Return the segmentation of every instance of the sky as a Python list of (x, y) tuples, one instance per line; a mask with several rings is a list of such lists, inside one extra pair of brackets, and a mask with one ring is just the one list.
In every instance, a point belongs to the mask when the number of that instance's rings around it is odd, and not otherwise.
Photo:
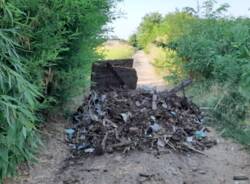
[[(168, 13), (176, 10), (176, 8), (181, 9), (184, 7), (192, 7), (197, 8), (197, 0), (124, 0), (118, 4), (116, 10), (118, 12), (122, 12), (121, 17), (117, 19), (110, 24), (113, 29), (111, 35), (116, 36), (123, 39), (127, 39), (129, 36), (135, 32), (142, 19), (145, 14), (153, 12), (159, 12), (164, 15)], [(233, 16), (250, 16), (250, 0), (217, 0), (218, 4), (228, 3), (231, 7), (229, 9), (229, 14)], [(204, 0), (199, 0), (200, 3)]]

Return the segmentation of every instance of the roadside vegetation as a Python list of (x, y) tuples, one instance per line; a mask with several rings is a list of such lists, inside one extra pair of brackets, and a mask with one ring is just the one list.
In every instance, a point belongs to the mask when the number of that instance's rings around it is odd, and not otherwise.
[(250, 120), (249, 116), (250, 110), (250, 31), (250, 19), (245, 17), (238, 18), (225, 16), (229, 6), (228, 4), (218, 5), (214, 0), (207, 0), (196, 10), (189, 7), (183, 9), (163, 16), (158, 13), (147, 14), (140, 25), (136, 34), (131, 36), (130, 43), (135, 46), (143, 49), (153, 58), (153, 62), (157, 67), (167, 69), (166, 79), (175, 83), (186, 78), (192, 78), (195, 84), (187, 91), (188, 95), (208, 113), (207, 122), (214, 124), (221, 130), (221, 134), (225, 136), (231, 137), (250, 148)]
[(28, 0), (0, 0), (0, 58), (1, 62), (0, 67), (0, 169), (0, 184), (5, 177), (13, 176), (16, 172), (17, 165), (24, 161), (28, 161), (35, 160), (35, 154), (41, 145), (37, 130), (37, 126), (49, 111), (53, 107), (63, 104), (73, 95), (82, 91), (88, 80), (90, 71), (90, 66), (92, 62), (96, 61), (99, 56), (95, 53), (95, 48), (103, 42), (104, 25), (113, 19), (112, 7), (115, 5), (116, 0), (59, 0), (48, 1)]
[(167, 70), (166, 79), (174, 83), (186, 78), (191, 78), (195, 81), (193, 86), (188, 90), (188, 94), (208, 113), (208, 120), (218, 126), (222, 131), (223, 135), (232, 137), (244, 144), (249, 146), (250, 138), (250, 46), (250, 18), (240, 18), (226, 17), (223, 13), (227, 11), (228, 4), (217, 6), (213, 0), (206, 1), (198, 10), (189, 7), (164, 16), (158, 13), (146, 15), (136, 34), (132, 35), (129, 41), (132, 46), (124, 41), (105, 42), (106, 24), (115, 18), (113, 10), (115, 5), (119, 0), (52, 0), (48, 1), (34, 0), (0, 0), (0, 125), (0, 184), (6, 177), (10, 177), (16, 174), (16, 169), (19, 164), (26, 161), (36, 161), (35, 156), (42, 144), (39, 135), (39, 126), (50, 112), (57, 107), (61, 107), (73, 97), (82, 93), (89, 83), (91, 64), (99, 59), (116, 59), (131, 58), (135, 52), (134, 48), (143, 49), (151, 56), (155, 66)]
[(109, 40), (97, 48), (97, 52), (101, 55), (102, 55), (104, 59), (123, 59), (132, 58), (135, 52), (135, 48), (130, 45), (130, 44), (125, 41), (121, 40)]

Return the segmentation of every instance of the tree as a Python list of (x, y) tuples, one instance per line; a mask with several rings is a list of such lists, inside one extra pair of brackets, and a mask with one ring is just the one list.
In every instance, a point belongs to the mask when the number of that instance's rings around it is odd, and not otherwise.
[(207, 0), (203, 2), (201, 6), (198, 0), (197, 5), (197, 9), (196, 9), (192, 7), (185, 7), (181, 10), (184, 12), (189, 13), (189, 14), (197, 17), (214, 18), (218, 18), (224, 16), (224, 13), (228, 11), (228, 8), (231, 6), (227, 3), (222, 4), (217, 8), (214, 7), (218, 4), (216, 0)]
[(153, 12), (155, 13), (148, 14), (145, 16), (144, 16), (142, 21), (138, 28), (138, 32), (137, 37), (139, 47), (144, 48), (148, 45), (147, 44), (153, 41), (157, 34), (157, 30), (161, 23), (163, 18), (161, 14), (157, 12)]
[(130, 44), (131, 45), (136, 48), (138, 47), (137, 35), (135, 34), (133, 34), (129, 37), (128, 41)]

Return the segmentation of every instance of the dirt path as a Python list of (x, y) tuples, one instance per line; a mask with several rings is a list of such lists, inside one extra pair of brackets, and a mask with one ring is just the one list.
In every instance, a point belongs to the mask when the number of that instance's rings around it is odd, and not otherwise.
[(138, 87), (141, 88), (146, 88), (150, 89), (154, 88), (159, 91), (167, 89), (166, 88), (166, 83), (163, 79), (163, 78), (150, 62), (150, 61), (143, 51), (138, 51), (134, 56), (134, 67), (137, 71), (138, 79)]
[[(209, 135), (218, 140), (218, 145), (204, 152), (206, 155), (194, 154), (180, 154), (169, 152), (159, 155), (155, 155), (151, 153), (133, 152), (127, 155), (121, 154), (106, 154), (102, 156), (78, 159), (71, 158), (67, 147), (64, 142), (64, 128), (67, 123), (63, 118), (57, 117), (53, 117), (45, 128), (46, 146), (41, 152), (39, 159), (39, 163), (32, 166), (29, 174), (17, 178), (16, 181), (6, 182), (8, 184), (100, 184), (249, 184), (250, 180), (238, 182), (233, 181), (233, 176), (246, 176), (250, 177), (250, 154), (243, 151), (241, 146), (236, 144), (229, 140), (226, 140), (215, 134), (213, 130)], [(164, 84), (160, 78), (153, 72), (152, 67), (142, 52), (138, 52), (135, 56), (135, 66), (138, 71), (139, 81), (140, 87), (146, 86), (159, 88)]]

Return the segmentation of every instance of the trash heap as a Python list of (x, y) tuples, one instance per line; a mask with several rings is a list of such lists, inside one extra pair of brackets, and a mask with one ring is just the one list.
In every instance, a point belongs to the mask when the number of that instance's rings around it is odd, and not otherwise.
[(207, 137), (208, 129), (203, 125), (201, 112), (197, 106), (191, 102), (186, 97), (182, 97), (166, 92), (159, 93), (140, 90), (112, 90), (114, 91), (103, 93), (98, 93), (91, 91), (89, 96), (85, 98), (84, 102), (73, 115), (72, 120), (72, 127), (65, 130), (66, 134), (66, 139), (73, 153), (78, 154), (89, 154), (100, 155), (105, 153), (120, 152), (128, 152), (132, 150), (155, 150), (162, 151), (166, 149), (181, 152), (195, 152), (202, 153), (203, 150), (212, 146), (217, 143)]

